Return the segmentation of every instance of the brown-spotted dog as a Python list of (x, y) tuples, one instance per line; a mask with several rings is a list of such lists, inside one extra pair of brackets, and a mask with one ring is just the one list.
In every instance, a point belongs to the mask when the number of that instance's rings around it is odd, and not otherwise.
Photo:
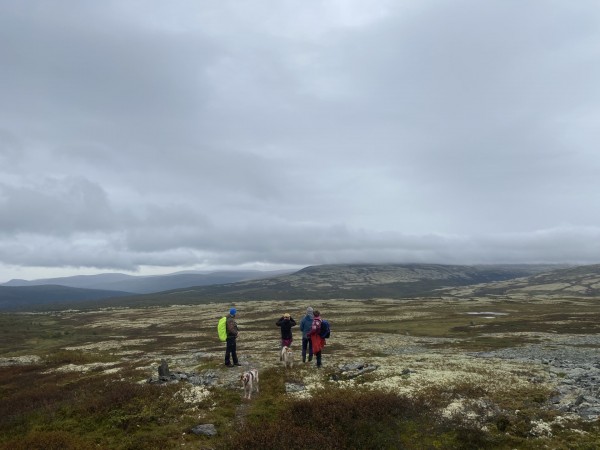
[(288, 367), (292, 368), (293, 366), (294, 358), (292, 349), (290, 347), (284, 346), (281, 350), (281, 358), (280, 358), (286, 368)]
[(244, 398), (250, 399), (253, 388), (259, 393), (259, 377), (257, 369), (252, 369), (247, 372), (243, 373), (240, 378), (244, 391), (245, 391)]

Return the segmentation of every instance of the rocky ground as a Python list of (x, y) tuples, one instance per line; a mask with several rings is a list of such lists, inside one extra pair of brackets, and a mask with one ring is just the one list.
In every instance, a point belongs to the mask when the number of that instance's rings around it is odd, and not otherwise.
[[(545, 334), (543, 343), (537, 344), (529, 344), (515, 348), (507, 348), (495, 351), (473, 353), (475, 357), (483, 358), (509, 360), (542, 367), (544, 375), (538, 380), (532, 380), (547, 382), (555, 386), (556, 395), (551, 398), (552, 406), (563, 412), (576, 414), (591, 421), (600, 417), (600, 354), (598, 350), (600, 346), (600, 336), (596, 335), (572, 336), (558, 336), (554, 334)], [(538, 332), (536, 336), (541, 337)]]
[[(222, 312), (223, 305), (178, 306), (144, 309), (120, 309), (90, 312), (67, 311), (48, 316), (59, 327), (72, 329), (60, 350), (98, 356), (98, 361), (81, 364), (65, 364), (54, 370), (113, 374), (116, 378), (124, 367), (135, 367), (140, 374), (139, 383), (181, 382), (181, 400), (195, 405), (209, 396), (214, 385), (240, 391), (239, 375), (245, 370), (255, 367), (260, 371), (279, 366), (279, 335), (275, 322), (283, 312), (289, 312), (299, 322), (308, 303), (319, 308), (332, 324), (332, 335), (323, 353), (324, 370), (317, 371), (313, 363), (301, 364), (299, 352), (300, 334), (295, 331), (295, 367), (289, 370), (291, 381), (285, 385), (289, 396), (310, 397), (317, 389), (334, 384), (342, 387), (365, 386), (413, 396), (431, 389), (453, 392), (441, 414), (448, 417), (459, 415), (471, 418), (482, 426), (490, 414), (513, 416), (520, 414), (507, 398), (520, 396), (530, 388), (544, 388), (549, 394), (538, 406), (556, 412), (552, 423), (531, 422), (531, 436), (551, 435), (551, 425), (576, 418), (591, 422), (600, 416), (600, 351), (600, 333), (573, 333), (576, 316), (564, 321), (570, 328), (560, 329), (553, 315), (544, 332), (544, 315), (550, 306), (540, 303), (538, 310), (528, 303), (526, 310), (513, 303), (504, 305), (482, 299), (463, 302), (435, 301), (396, 301), (256, 302), (237, 304), (240, 333), (237, 350), (243, 367), (228, 368), (223, 365), (224, 344), (217, 340), (216, 324)], [(0, 358), (0, 365), (29, 364), (39, 362), (43, 355), (23, 351)], [(535, 321), (538, 331), (511, 331), (525, 319)], [(157, 373), (163, 359), (170, 372)], [(556, 310), (570, 312), (567, 304)], [(580, 311), (580, 304), (573, 304), (573, 311)], [(470, 397), (462, 391), (477, 393)]]

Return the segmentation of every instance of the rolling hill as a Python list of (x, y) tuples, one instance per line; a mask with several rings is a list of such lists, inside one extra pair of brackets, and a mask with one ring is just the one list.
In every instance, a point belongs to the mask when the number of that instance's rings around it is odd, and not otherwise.
[(109, 298), (115, 298), (132, 295), (126, 292), (90, 289), (75, 288), (56, 285), (42, 285), (40, 286), (0, 286), (0, 310), (9, 310), (13, 311), (38, 309), (43, 308), (71, 307), (79, 305), (86, 302)]
[(80, 308), (85, 303), (92, 303), (96, 306), (100, 306), (102, 299), (129, 297), (138, 294), (144, 294), (194, 286), (203, 286), (234, 282), (275, 276), (290, 271), (224, 271), (208, 273), (176, 273), (168, 275), (152, 276), (133, 276), (116, 273), (43, 279), (29, 281), (23, 280), (12, 280), (0, 286), (0, 310), (16, 310), (73, 308)]
[(293, 271), (265, 271), (250, 270), (246, 271), (219, 271), (206, 273), (194, 272), (182, 272), (164, 275), (144, 276), (135, 276), (118, 273), (106, 273), (94, 275), (84, 275), (32, 280), (13, 279), (0, 286), (21, 287), (27, 286), (58, 285), (75, 288), (122, 291), (134, 294), (144, 294), (194, 286), (203, 286), (236, 282), (275, 276), (281, 274), (291, 273)]
[(518, 297), (528, 297), (537, 296), (570, 298), (583, 297), (581, 298), (600, 297), (600, 264), (565, 268), (521, 278), (459, 288), (448, 291), (449, 294), (461, 297), (470, 296), (495, 296)]
[(257, 300), (334, 299), (338, 298), (357, 299), (382, 298), (396, 298), (440, 296), (440, 289), (513, 279), (556, 269), (556, 265), (499, 265), (471, 266), (428, 264), (348, 264), (346, 265), (331, 265), (311, 266), (291, 274), (264, 279), (217, 285), (193, 287), (146, 295), (107, 300), (104, 304), (134, 306)]
[[(459, 297), (494, 295), (503, 295), (509, 292), (521, 292), (538, 293), (552, 290), (564, 295), (575, 292), (587, 295), (593, 295), (599, 291), (600, 265), (565, 268), (557, 265), (479, 265), (475, 266), (428, 264), (342, 264), (332, 265), (310, 266), (290, 274), (267, 277), (265, 272), (262, 278), (220, 284), (198, 285), (146, 294), (131, 295), (119, 290), (98, 290), (84, 295), (85, 289), (81, 289), (79, 298), (76, 291), (64, 291), (65, 295), (61, 297), (56, 286), (0, 286), (0, 309), (10, 309), (11, 305), (20, 309), (86, 308), (183, 304), (195, 304), (213, 302), (239, 302), (253, 300), (342, 299), (352, 299), (430, 297), (452, 296)], [(22, 291), (23, 295), (32, 296), (30, 301), (19, 299), (15, 290), (8, 293), (7, 289), (31, 289), (35, 287), (36, 291)], [(171, 281), (185, 279), (185, 274), (174, 274), (169, 276)], [(123, 286), (128, 279), (112, 281), (111, 286)], [(164, 280), (158, 280), (161, 287), (165, 286)], [(192, 282), (198, 278), (190, 277), (187, 281)], [(49, 294), (44, 297), (45, 288)], [(221, 281), (229, 279), (225, 275)]]

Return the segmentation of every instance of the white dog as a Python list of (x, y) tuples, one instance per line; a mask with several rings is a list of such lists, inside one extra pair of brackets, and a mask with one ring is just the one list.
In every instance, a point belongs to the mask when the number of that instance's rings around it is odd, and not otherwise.
[(292, 349), (286, 346), (284, 346), (281, 350), (280, 360), (283, 361), (284, 365), (286, 368), (288, 367), (292, 368), (294, 360), (293, 353)]
[(247, 372), (243, 373), (240, 378), (243, 388), (245, 392), (244, 397), (250, 399), (253, 388), (255, 388), (256, 392), (259, 392), (259, 377), (257, 369), (252, 369)]

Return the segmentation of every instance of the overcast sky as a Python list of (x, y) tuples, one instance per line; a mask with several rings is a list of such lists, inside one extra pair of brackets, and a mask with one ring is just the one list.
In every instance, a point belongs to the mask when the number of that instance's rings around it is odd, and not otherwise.
[(190, 1), (0, 1), (0, 281), (114, 271), (139, 274), (164, 273), (185, 269), (246, 268), (270, 269), (345, 262), (520, 263), (543, 262), (600, 263), (600, 4), (596, 1), (480, 0)]

